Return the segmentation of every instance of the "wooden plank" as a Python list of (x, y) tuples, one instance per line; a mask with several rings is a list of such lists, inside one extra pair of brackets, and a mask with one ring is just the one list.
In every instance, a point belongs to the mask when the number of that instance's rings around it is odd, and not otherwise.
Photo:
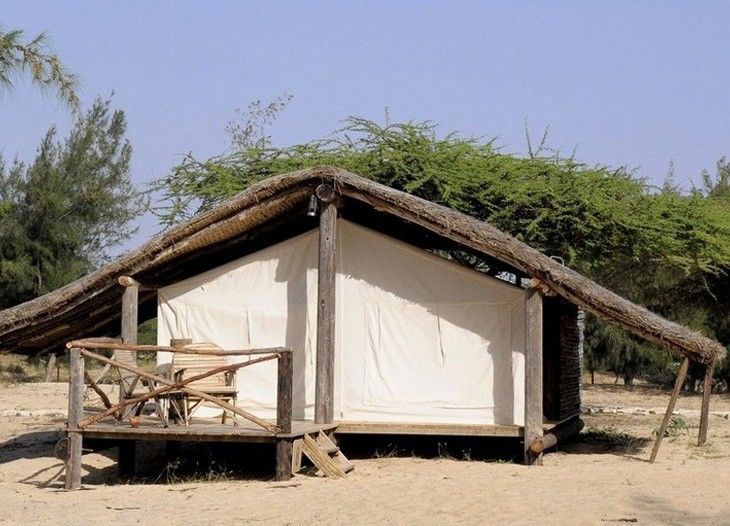
[(292, 455), (292, 474), (298, 473), (302, 467), (302, 452), (303, 438), (298, 438), (293, 440)]
[(291, 433), (292, 423), (292, 412), (293, 366), (292, 353), (283, 353), (279, 355), (277, 371), (277, 427), (279, 432), (284, 433)]
[(335, 326), (336, 276), (336, 230), (337, 208), (334, 202), (334, 189), (328, 185), (320, 185), (317, 189), (317, 195), (320, 200), (319, 251), (318, 258), (318, 289), (315, 400), (315, 423), (329, 423), (334, 421), (334, 360)]
[(289, 480), (292, 476), (293, 441), (290, 437), (276, 440), (276, 460), (275, 481), (284, 481)]
[(387, 422), (368, 422), (364, 421), (350, 422), (336, 421), (336, 434), (378, 434), (450, 436), (523, 437), (523, 427), (516, 425), (492, 425), (458, 424), (421, 423)]
[(86, 437), (125, 440), (134, 440), (196, 442), (242, 442), (271, 443), (280, 438), (300, 438), (306, 433), (315, 434), (323, 430), (329, 430), (333, 426), (325, 425), (317, 425), (310, 421), (293, 421), (293, 429), (291, 433), (285, 434), (271, 434), (259, 427), (244, 421), (236, 427), (221, 424), (219, 420), (195, 420), (188, 426), (174, 424), (164, 428), (159, 420), (148, 417), (142, 417), (142, 421), (139, 427), (133, 428), (127, 424), (114, 421), (100, 422), (89, 426), (79, 431)]
[(658, 453), (658, 451), (671, 418), (678, 397), (686, 377), (689, 365), (689, 359), (685, 358), (680, 367), (670, 399), (668, 406), (657, 434), (656, 440), (650, 456), (650, 462), (654, 462)]
[(65, 471), (65, 489), (70, 490), (80, 489), (81, 484), (82, 437), (78, 429), (78, 424), (83, 418), (84, 374), (84, 359), (81, 355), (81, 350), (77, 348), (72, 348), (69, 354), (69, 368), (70, 374), (68, 404), (68, 421), (67, 425), (69, 442), (69, 448)]
[(538, 288), (529, 288), (526, 293), (525, 322), (525, 401), (524, 417), (525, 421), (524, 432), (524, 462), (529, 465), (541, 463), (541, 454), (536, 454), (530, 449), (530, 445), (537, 439), (543, 436), (543, 387), (542, 383), (543, 367), (542, 359), (543, 335), (543, 307), (542, 294)]
[(706, 366), (703, 386), (703, 393), (700, 417), (700, 422), (698, 438), (698, 446), (702, 446), (706, 443), (709, 420), (709, 406), (712, 387), (713, 366)]

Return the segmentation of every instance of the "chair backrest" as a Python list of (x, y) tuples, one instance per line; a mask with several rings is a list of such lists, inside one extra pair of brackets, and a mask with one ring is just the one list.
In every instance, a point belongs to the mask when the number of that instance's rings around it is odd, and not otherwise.
[[(184, 369), (182, 376), (183, 379), (198, 375), (219, 367), (228, 365), (227, 359), (223, 356), (194, 354), (174, 353), (173, 364), (173, 372), (176, 373)], [(190, 383), (190, 387), (222, 387), (228, 385), (226, 381), (226, 373), (218, 373)], [(197, 343), (193, 344), (185, 345), (185, 349), (206, 350), (221, 350), (221, 348), (211, 343)]]

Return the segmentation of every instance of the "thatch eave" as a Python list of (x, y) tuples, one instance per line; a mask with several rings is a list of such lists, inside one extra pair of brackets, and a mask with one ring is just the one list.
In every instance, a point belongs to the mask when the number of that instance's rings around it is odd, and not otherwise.
[(721, 344), (683, 326), (665, 319), (623, 298), (511, 236), (484, 222), (461, 213), (342, 170), (330, 167), (319, 167), (273, 177), (257, 183), (211, 210), (151, 239), (148, 243), (98, 270), (54, 292), (0, 312), (0, 349), (27, 352), (50, 348), (74, 337), (93, 335), (90, 331), (109, 326), (119, 315), (115, 302), (122, 293), (116, 279), (122, 275), (138, 276), (157, 268), (172, 264), (190, 254), (245, 232), (270, 220), (301, 204), (322, 181), (331, 182), (343, 197), (360, 201), (407, 222), (412, 223), (470, 249), (501, 261), (539, 280), (557, 294), (608, 321), (654, 343), (683, 354), (698, 362), (710, 364), (724, 358), (726, 351)]

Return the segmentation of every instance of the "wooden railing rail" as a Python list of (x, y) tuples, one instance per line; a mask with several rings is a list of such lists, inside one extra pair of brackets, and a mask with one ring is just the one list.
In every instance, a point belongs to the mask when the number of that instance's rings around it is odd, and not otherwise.
[[(261, 427), (274, 435), (292, 433), (292, 397), (293, 369), (292, 350), (283, 346), (264, 349), (222, 350), (210, 349), (186, 349), (182, 347), (125, 344), (118, 340), (107, 338), (92, 338), (68, 342), (70, 375), (69, 384), (68, 415), (69, 456), (66, 465), (66, 489), (80, 488), (81, 447), (83, 429), (111, 415), (121, 414), (122, 408), (142, 403), (171, 391), (179, 391), (210, 402)], [(194, 388), (188, 384), (213, 375), (228, 372), (273, 359), (278, 359), (277, 376), (277, 408), (275, 425), (236, 406)], [(91, 352), (96, 349), (121, 350), (136, 352), (169, 352), (173, 353), (230, 356), (252, 356), (250, 360), (215, 368), (200, 374), (178, 381), (163, 377), (137, 367)], [(114, 406), (85, 370), (85, 358), (96, 360), (109, 366), (133, 373), (154, 383), (155, 387), (148, 392), (134, 398), (122, 400)], [(105, 406), (105, 411), (84, 417), (83, 402), (87, 382), (100, 396)]]

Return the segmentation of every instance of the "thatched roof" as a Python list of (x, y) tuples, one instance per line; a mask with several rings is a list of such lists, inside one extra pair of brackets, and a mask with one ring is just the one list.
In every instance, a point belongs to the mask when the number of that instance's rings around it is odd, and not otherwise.
[[(158, 280), (163, 276), (180, 276), (180, 268), (189, 266), (188, 261), (216, 260), (210, 254), (222, 254), (235, 245), (255, 244), (251, 233), (304, 206), (315, 188), (324, 181), (332, 183), (344, 201), (365, 207), (449, 241), (457, 245), (499, 261), (539, 281), (565, 299), (634, 334), (703, 363), (712, 363), (724, 357), (726, 352), (721, 344), (683, 326), (665, 319), (621, 297), (509, 235), (475, 218), (336, 168), (320, 167), (269, 178), (254, 185), (210, 211), (152, 239), (143, 246), (96, 271), (60, 289), (0, 313), (0, 350), (31, 353), (59, 348), (66, 340), (87, 336), (98, 336), (114, 330), (118, 323), (122, 290), (117, 281), (121, 275), (131, 276), (143, 283)], [(140, 303), (151, 312), (155, 304), (155, 291), (140, 292)]]

